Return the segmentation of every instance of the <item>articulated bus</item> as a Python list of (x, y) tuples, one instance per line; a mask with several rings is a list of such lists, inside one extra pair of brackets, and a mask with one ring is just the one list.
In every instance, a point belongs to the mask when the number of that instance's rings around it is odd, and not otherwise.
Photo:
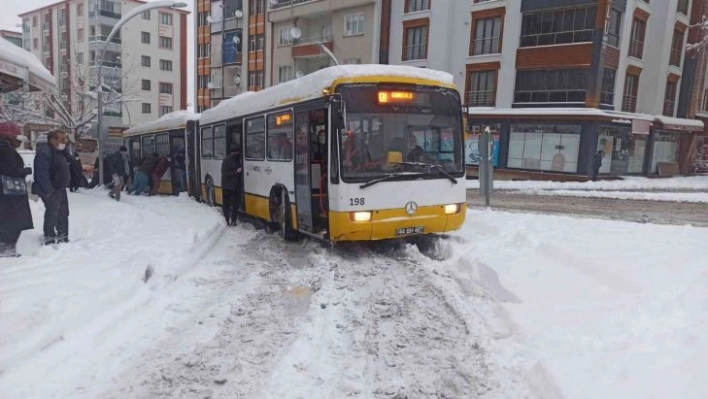
[[(160, 156), (175, 155), (180, 148), (185, 149), (185, 154), (187, 169), (187, 184), (189, 195), (198, 200), (201, 199), (196, 178), (199, 174), (197, 168), (199, 162), (195, 162), (198, 158), (197, 154), (198, 146), (195, 140), (198, 125), (199, 115), (184, 111), (177, 111), (163, 116), (157, 120), (133, 127), (123, 132), (123, 138), (128, 149), (130, 158), (134, 164), (138, 164), (148, 155), (156, 153)], [(181, 190), (178, 172), (171, 167), (163, 176), (159, 184), (159, 194), (177, 195)]]
[[(178, 133), (186, 141), (190, 162), (188, 167), (190, 195), (213, 206), (222, 203), (221, 164), (232, 144), (242, 148), (242, 215), (261, 220), (289, 240), (302, 235), (333, 242), (397, 239), (455, 231), (464, 223), (466, 206), (462, 105), (450, 74), (422, 68), (380, 65), (348, 65), (330, 67), (256, 93), (248, 92), (227, 100), (201, 114), (197, 125), (182, 124)], [(138, 126), (130, 135), (155, 132)]]

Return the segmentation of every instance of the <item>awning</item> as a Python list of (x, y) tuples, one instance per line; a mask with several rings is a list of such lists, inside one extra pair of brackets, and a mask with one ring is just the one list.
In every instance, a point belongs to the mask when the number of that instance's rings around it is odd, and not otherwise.
[(34, 55), (4, 39), (0, 38), (0, 92), (7, 92), (16, 90), (26, 83), (31, 91), (51, 91), (56, 89), (57, 85), (56, 80)]

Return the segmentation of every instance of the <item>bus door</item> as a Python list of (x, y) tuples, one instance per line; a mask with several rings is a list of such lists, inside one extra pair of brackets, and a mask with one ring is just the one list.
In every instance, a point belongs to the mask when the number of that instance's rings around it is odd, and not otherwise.
[(310, 112), (300, 112), (295, 115), (295, 157), (294, 161), (295, 179), (295, 198), (297, 214), (298, 230), (313, 233), (313, 219), (312, 204), (313, 200), (312, 185), (310, 147)]
[[(241, 149), (241, 164), (243, 165), (244, 158), (243, 133), (243, 123), (240, 119), (236, 124), (227, 126), (227, 136), (230, 140), (229, 146), (228, 150), (230, 151), (230, 146), (235, 145)], [(240, 187), (240, 192), (239, 211), (245, 211), (245, 198), (244, 175), (244, 168), (242, 167), (239, 175)]]
[(187, 147), (186, 152), (187, 158), (186, 156), (189, 196), (201, 201), (201, 190), (200, 175), (198, 166), (199, 162), (198, 154), (197, 150), (199, 141), (197, 141), (197, 132), (196, 123), (191, 121), (187, 123), (186, 136)]
[(173, 195), (179, 195), (179, 193), (186, 191), (186, 157), (185, 140), (181, 130), (179, 134), (170, 133), (170, 154), (172, 159), (170, 171), (171, 173), (171, 179)]

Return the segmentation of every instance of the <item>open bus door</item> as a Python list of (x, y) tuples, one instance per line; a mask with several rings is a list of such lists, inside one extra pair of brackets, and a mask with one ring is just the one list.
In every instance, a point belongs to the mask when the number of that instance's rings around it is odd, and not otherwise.
[(310, 122), (310, 112), (301, 112), (296, 114), (295, 119), (295, 161), (294, 165), (295, 169), (295, 198), (297, 214), (298, 229), (306, 232), (313, 233), (312, 194), (312, 181), (311, 170), (309, 122)]
[(199, 164), (199, 154), (197, 150), (199, 141), (196, 122), (190, 121), (187, 126), (186, 133), (186, 139), (187, 145), (186, 152), (186, 156), (188, 183), (188, 190), (189, 196), (194, 198), (198, 201), (201, 201), (201, 188)]
[[(227, 126), (227, 136), (230, 140), (226, 149), (230, 151), (230, 146), (235, 146), (241, 149), (241, 165), (244, 165), (245, 156), (245, 152), (243, 144), (243, 123), (239, 119), (238, 123)], [(239, 200), (239, 207), (238, 212), (245, 212), (245, 197), (244, 174), (244, 167), (242, 166), (239, 176), (240, 186), (239, 190), (241, 198)]]

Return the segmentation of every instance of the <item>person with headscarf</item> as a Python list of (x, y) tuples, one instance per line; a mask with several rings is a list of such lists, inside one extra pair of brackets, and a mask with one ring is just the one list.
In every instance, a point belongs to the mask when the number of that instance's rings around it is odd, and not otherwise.
[(0, 257), (10, 257), (19, 256), (16, 251), (16, 246), (22, 231), (34, 229), (29, 203), (29, 199), (26, 180), (27, 176), (32, 174), (32, 169), (25, 166), (24, 162), (17, 150), (26, 139), (21, 133), (19, 126), (12, 122), (0, 122), (0, 181), (2, 185), (0, 192)]

